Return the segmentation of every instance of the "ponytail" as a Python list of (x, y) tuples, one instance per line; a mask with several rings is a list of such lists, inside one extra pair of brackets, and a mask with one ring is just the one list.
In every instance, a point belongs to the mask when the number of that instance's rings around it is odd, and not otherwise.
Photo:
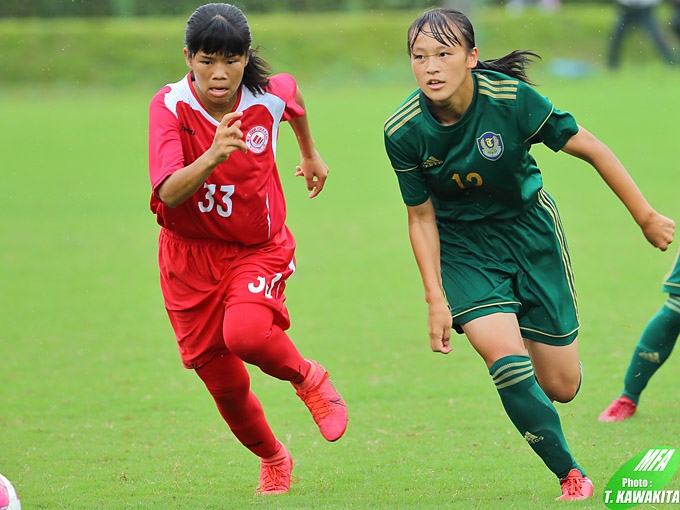
[(482, 61), (479, 59), (475, 69), (490, 70), (505, 74), (509, 76), (520, 80), (530, 85), (534, 85), (529, 79), (526, 73), (527, 66), (532, 63), (534, 59), (540, 59), (541, 56), (531, 51), (521, 50), (515, 50), (510, 53), (500, 58)]

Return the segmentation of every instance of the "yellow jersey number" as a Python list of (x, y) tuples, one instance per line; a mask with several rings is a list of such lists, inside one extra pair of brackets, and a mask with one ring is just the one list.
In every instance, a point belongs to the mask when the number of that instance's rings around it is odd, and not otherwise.
[(457, 184), (461, 189), (471, 188), (472, 187), (478, 187), (482, 186), (483, 182), (482, 177), (477, 173), (473, 172), (468, 174), (464, 177), (465, 183), (459, 174), (454, 174), (452, 178)]

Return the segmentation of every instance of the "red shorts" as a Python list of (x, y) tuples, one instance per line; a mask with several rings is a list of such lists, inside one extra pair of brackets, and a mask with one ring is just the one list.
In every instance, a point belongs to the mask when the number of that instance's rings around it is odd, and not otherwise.
[(274, 310), (274, 323), (284, 330), (290, 328), (290, 321), (285, 302), (284, 292), (287, 280), (295, 270), (295, 238), (285, 225), (269, 242), (251, 246), (231, 242), (190, 239), (162, 227), (159, 238), (159, 258), (160, 280), (165, 306), (177, 340), (181, 358), (186, 368), (198, 368), (226, 348), (223, 336), (223, 326), (224, 312), (227, 307), (240, 303), (259, 303)]

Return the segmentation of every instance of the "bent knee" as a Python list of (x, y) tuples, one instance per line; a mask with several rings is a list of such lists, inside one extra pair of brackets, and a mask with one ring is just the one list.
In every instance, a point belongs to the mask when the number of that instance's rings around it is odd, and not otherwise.
[(246, 319), (239, 323), (225, 324), (223, 334), (225, 342), (230, 351), (233, 351), (232, 347), (236, 347), (243, 342), (249, 342), (255, 340), (261, 340), (269, 338), (272, 334), (272, 329), (271, 324), (266, 324), (255, 322), (251, 322)]
[(215, 398), (242, 398), (250, 392), (250, 380), (249, 375), (242, 362), (236, 358), (229, 356), (218, 355), (205, 365), (196, 369), (195, 372), (203, 382), (211, 395)]
[(546, 395), (547, 395), (552, 399), (563, 404), (573, 401), (581, 386), (580, 381), (576, 383), (568, 383), (552, 385), (545, 387), (541, 386)]
[(223, 326), (223, 335), (224, 341), (228, 349), (239, 357), (249, 353), (254, 346), (258, 346), (262, 342), (268, 341), (272, 335), (273, 319), (273, 314), (271, 310), (263, 306), (259, 305), (244, 304), (232, 307), (226, 311)]
[(567, 403), (574, 399), (577, 393), (577, 390), (571, 391), (566, 391), (563, 389), (556, 391), (545, 391), (548, 396), (554, 401), (561, 403)]
[(272, 328), (271, 324), (253, 321), (251, 322), (246, 320), (239, 323), (225, 324), (223, 333), (223, 337), (226, 347), (235, 355), (244, 360), (250, 360), (270, 339), (272, 335)]
[(548, 397), (560, 403), (567, 403), (574, 399), (580, 389), (581, 383), (581, 378), (579, 373), (578, 377), (570, 377), (568, 376), (551, 378), (545, 381), (539, 381), (539, 384)]

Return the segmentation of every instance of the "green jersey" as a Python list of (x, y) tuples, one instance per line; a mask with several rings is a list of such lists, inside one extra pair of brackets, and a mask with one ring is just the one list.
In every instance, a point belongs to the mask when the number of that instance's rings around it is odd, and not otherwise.
[(517, 217), (535, 204), (542, 185), (542, 178), (535, 160), (529, 151), (532, 144), (541, 143), (558, 152), (579, 129), (571, 114), (557, 110), (548, 99), (520, 80), (487, 70), (473, 70), (474, 93), (470, 106), (461, 119), (453, 125), (442, 125), (429, 112), (424, 95), (419, 91), (414, 92), (385, 123), (384, 136), (386, 151), (396, 173), (404, 202), (409, 206), (420, 205), (431, 197), (438, 219), (445, 220), (505, 219)]
[(670, 293), (668, 294), (680, 295), (680, 249), (678, 249), (675, 258), (673, 265), (671, 269), (665, 277), (663, 284), (663, 291)]

